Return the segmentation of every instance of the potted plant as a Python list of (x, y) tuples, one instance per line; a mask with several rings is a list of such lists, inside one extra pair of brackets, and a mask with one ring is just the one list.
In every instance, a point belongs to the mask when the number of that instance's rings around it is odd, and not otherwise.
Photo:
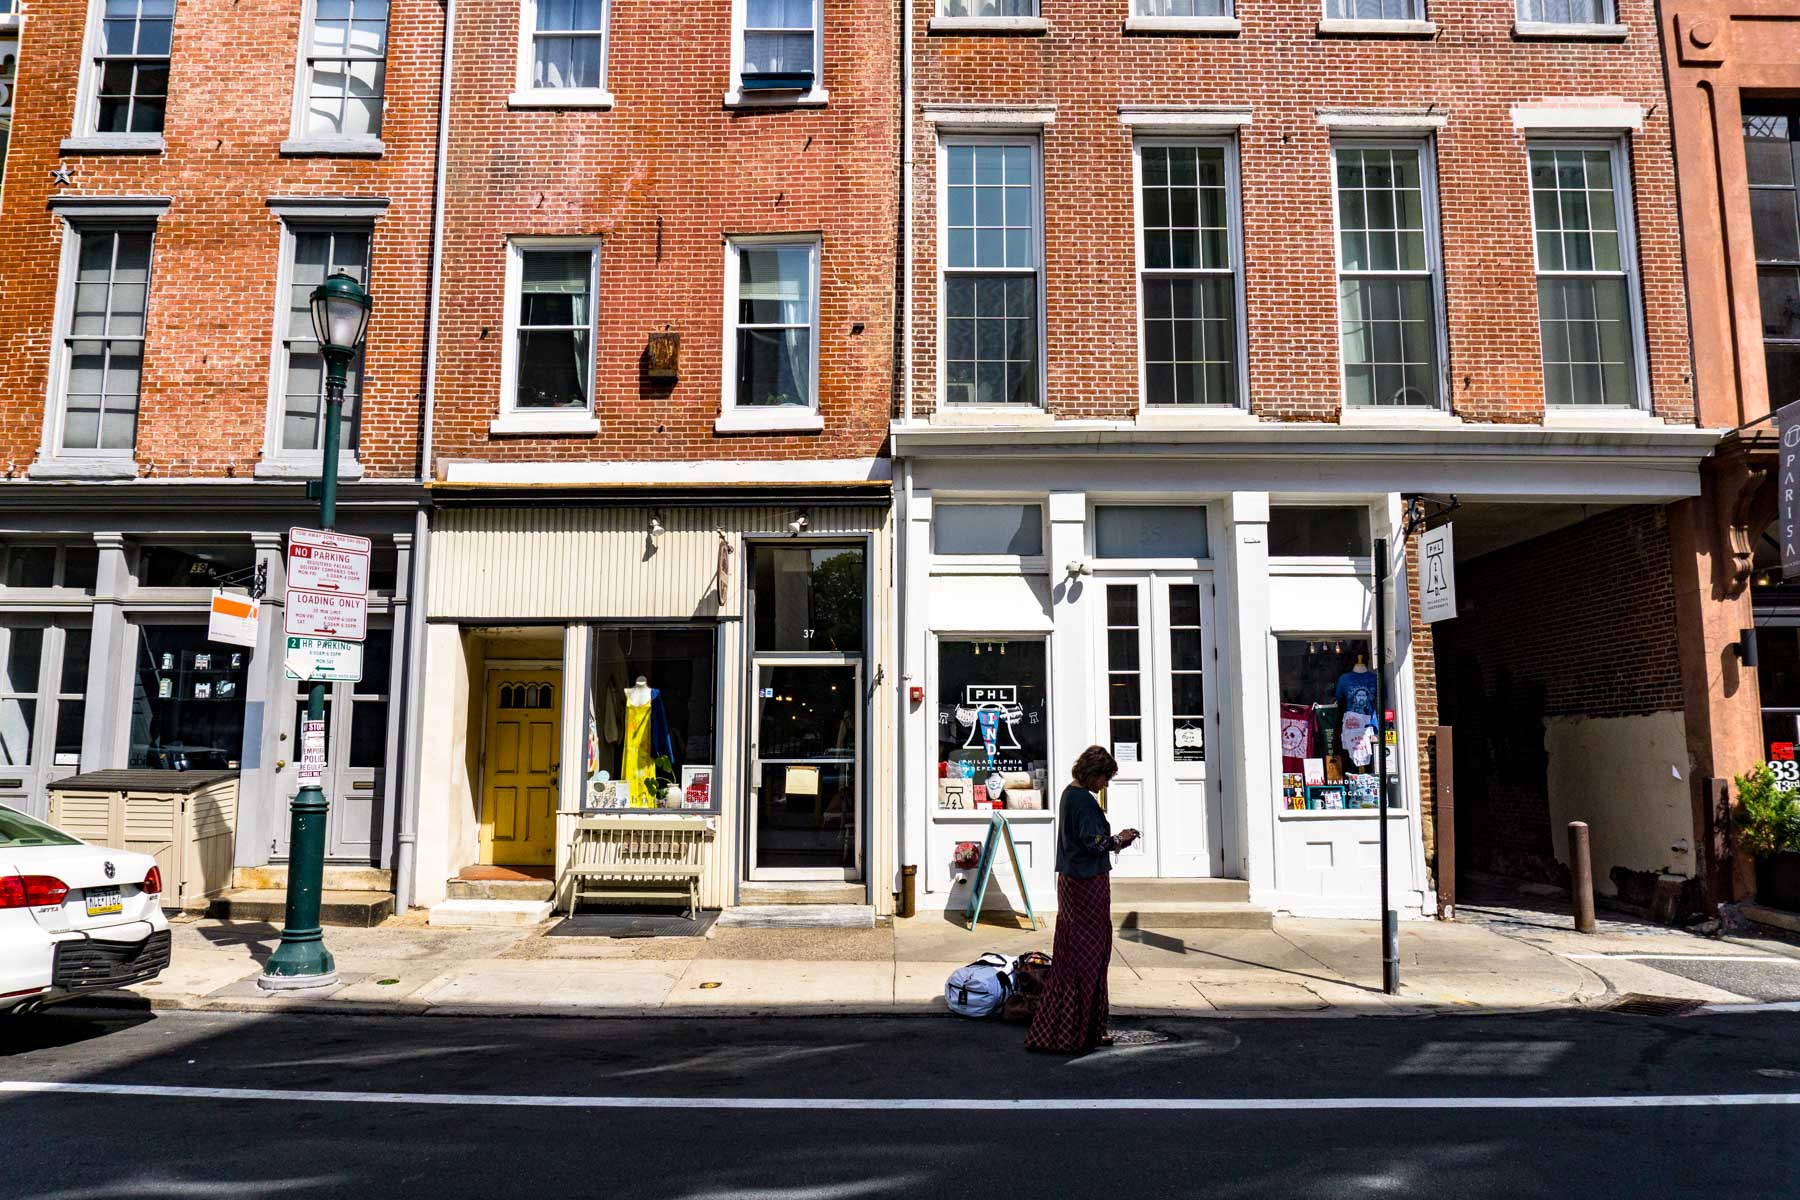
[(1740, 846), (1755, 857), (1756, 897), (1761, 904), (1800, 913), (1800, 790), (1781, 787), (1765, 764), (1736, 779), (1740, 804), (1735, 822)]

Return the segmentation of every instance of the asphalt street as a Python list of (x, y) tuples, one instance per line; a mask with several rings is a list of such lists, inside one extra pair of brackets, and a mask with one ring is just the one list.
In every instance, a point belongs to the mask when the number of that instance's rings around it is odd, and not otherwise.
[(520, 1196), (813, 1200), (907, 1197), (1217, 1196), (1222, 1197), (1562, 1197), (1582, 1195), (1793, 1197), (1800, 1175), (1800, 1013), (1768, 1012), (1664, 1018), (1588, 1012), (1530, 1016), (1120, 1022), (1170, 1040), (1071, 1060), (1024, 1054), (1018, 1028), (945, 1017), (632, 1020), (307, 1016), (58, 1010), (0, 1024), (0, 1177), (13, 1200), (137, 1197)]

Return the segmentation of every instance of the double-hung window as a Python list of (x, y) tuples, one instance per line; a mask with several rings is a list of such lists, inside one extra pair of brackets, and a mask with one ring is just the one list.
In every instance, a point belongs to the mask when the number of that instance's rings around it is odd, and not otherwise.
[(611, 102), (605, 86), (609, 32), (609, 0), (523, 0), (521, 15), (521, 51), (515, 104), (539, 100), (600, 106)]
[(1625, 214), (1629, 212), (1621, 147), (1616, 143), (1603, 145), (1534, 143), (1528, 147), (1533, 208), (1540, 325), (1547, 406), (1635, 406), (1641, 402), (1633, 256)]
[(1428, 145), (1422, 142), (1336, 144), (1335, 148), (1341, 350), (1346, 405), (1353, 407), (1439, 407), (1441, 393), (1438, 255)]
[(388, 36), (389, 0), (307, 0), (311, 9), (304, 40), (303, 86), (296, 135), (303, 139), (355, 139), (373, 141), (380, 137), (384, 105), (385, 65)]
[(1140, 17), (1169, 18), (1225, 17), (1233, 14), (1233, 0), (1133, 0), (1133, 14)]
[(1361, 21), (1422, 21), (1426, 17), (1424, 0), (1325, 0), (1325, 15), (1327, 19)]
[(599, 244), (596, 239), (521, 239), (511, 244), (507, 282), (507, 342), (504, 349), (501, 419), (495, 431), (507, 432), (509, 417), (525, 432), (568, 422), (571, 429), (591, 427), (593, 399)]
[(950, 404), (1037, 406), (1040, 402), (1039, 172), (1036, 140), (946, 140), (942, 147), (943, 372), (945, 401)]
[(1240, 374), (1237, 257), (1233, 164), (1229, 144), (1187, 142), (1139, 142), (1143, 388), (1146, 405), (1238, 405)]
[(718, 423), (721, 429), (769, 427), (812, 428), (818, 404), (817, 379), (819, 315), (818, 299), (820, 244), (816, 239), (775, 236), (733, 239), (727, 246), (726, 277), (727, 318), (725, 364), (726, 411)]
[[(322, 449), (325, 367), (312, 325), (309, 297), (331, 274), (343, 271), (367, 289), (371, 233), (368, 227), (332, 227), (298, 224), (286, 230), (287, 250), (285, 303), (279, 315), (278, 385), (279, 389), (279, 454), (291, 456), (316, 455)], [(342, 445), (353, 454), (357, 446), (364, 353), (360, 347), (348, 369), (344, 399)]]
[(151, 227), (86, 225), (71, 228), (76, 242), (73, 284), (62, 342), (63, 367), (60, 428), (54, 441), (58, 453), (72, 456), (128, 454), (134, 449), (142, 370), (153, 235)]
[(175, 0), (95, 0), (98, 9), (89, 40), (91, 54), (76, 128), (77, 137), (97, 135), (143, 135), (151, 140), (163, 132), (168, 89)]
[(947, 17), (991, 18), (1002, 17), (1036, 17), (1038, 13), (1038, 0), (940, 0), (940, 15)]
[(1611, 23), (1614, 19), (1613, 0), (1517, 0), (1516, 12), (1518, 21), (1560, 25), (1598, 25)]
[(1749, 107), (1743, 119), (1753, 245), (1757, 263), (1763, 339), (1770, 405), (1774, 409), (1800, 398), (1800, 135), (1800, 107), (1790, 104), (1779, 107)]
[(733, 0), (732, 89), (725, 96), (727, 104), (765, 103), (817, 105), (829, 99), (823, 85), (823, 0)]

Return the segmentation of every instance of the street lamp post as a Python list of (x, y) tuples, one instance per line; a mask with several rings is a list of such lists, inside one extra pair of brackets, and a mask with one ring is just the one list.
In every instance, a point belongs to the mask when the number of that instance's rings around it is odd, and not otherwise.
[[(284, 926), (279, 944), (268, 960), (259, 983), (266, 990), (280, 990), (326, 987), (337, 983), (334, 958), (324, 944), (319, 920), (328, 801), (317, 782), (302, 786), (291, 807), (288, 880)], [(312, 292), (310, 302), (313, 326), (326, 367), (321, 477), (318, 488), (321, 528), (334, 528), (341, 418), (348, 368), (364, 339), (371, 303), (370, 295), (350, 276), (339, 271)], [(326, 683), (316, 679), (310, 683), (306, 721), (323, 722)]]

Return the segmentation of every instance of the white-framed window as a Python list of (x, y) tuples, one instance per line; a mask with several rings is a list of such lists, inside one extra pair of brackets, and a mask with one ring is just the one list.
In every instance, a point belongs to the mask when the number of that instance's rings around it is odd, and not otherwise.
[(1238, 200), (1235, 142), (1229, 139), (1140, 140), (1137, 145), (1142, 397), (1147, 406), (1241, 407), (1244, 375)]
[(379, 141), (385, 101), (385, 73), (390, 0), (306, 0), (302, 40), (300, 85), (296, 99), (295, 138), (302, 141)]
[(1017, 17), (1038, 17), (1038, 0), (940, 0), (939, 15), (947, 17), (990, 18)]
[(979, 501), (944, 500), (932, 504), (932, 553), (938, 556), (987, 560), (1044, 557), (1046, 545), (1044, 507), (1041, 502)]
[(138, 139), (148, 144), (158, 142), (163, 130), (167, 100), (175, 0), (92, 0), (85, 39), (88, 49), (84, 58), (73, 131), (75, 138)]
[(1039, 143), (1034, 137), (944, 137), (940, 144), (941, 351), (944, 401), (948, 405), (1042, 406), (1041, 189)]
[(1233, 0), (1133, 0), (1133, 15), (1141, 17), (1164, 18), (1228, 17), (1234, 14)]
[(820, 241), (812, 236), (769, 235), (731, 238), (727, 243), (725, 270), (726, 319), (723, 360), (723, 402), (719, 428), (818, 428), (818, 388)]
[(823, 0), (733, 0), (732, 57), (732, 89), (725, 97), (727, 104), (823, 104), (829, 99), (823, 84)]
[(1600, 25), (1615, 21), (1613, 0), (1517, 0), (1516, 13), (1518, 21), (1563, 25)]
[(134, 449), (142, 372), (154, 229), (150, 224), (83, 223), (69, 225), (73, 254), (72, 270), (66, 271), (57, 381), (56, 425), (51, 443), (54, 457), (130, 456)]
[(1331, 20), (1362, 21), (1422, 21), (1426, 19), (1425, 0), (1325, 0), (1324, 16)]
[(1530, 142), (1528, 147), (1546, 406), (1639, 407), (1648, 388), (1642, 374), (1643, 353), (1635, 251), (1631, 230), (1628, 173), (1621, 142)]
[(593, 382), (595, 367), (596, 311), (600, 248), (599, 239), (589, 238), (521, 238), (510, 241), (506, 285), (506, 339), (503, 347), (501, 417), (494, 431), (509, 432), (509, 418), (524, 431), (547, 429), (566, 422), (573, 428), (589, 428), (594, 409)]
[(606, 88), (607, 63), (610, 43), (610, 0), (522, 0), (518, 74), (512, 103), (604, 107), (610, 105), (613, 98)]
[(1428, 140), (1334, 142), (1335, 188), (1341, 345), (1345, 406), (1357, 408), (1438, 408), (1442, 405), (1444, 340), (1434, 172)]
[[(372, 227), (366, 223), (283, 222), (282, 253), (271, 404), (271, 428), (264, 457), (316, 459), (322, 450), (325, 368), (310, 316), (310, 294), (332, 274), (341, 270), (368, 289)], [(364, 351), (360, 349), (347, 370), (340, 443), (347, 457), (354, 457), (358, 442)]]

